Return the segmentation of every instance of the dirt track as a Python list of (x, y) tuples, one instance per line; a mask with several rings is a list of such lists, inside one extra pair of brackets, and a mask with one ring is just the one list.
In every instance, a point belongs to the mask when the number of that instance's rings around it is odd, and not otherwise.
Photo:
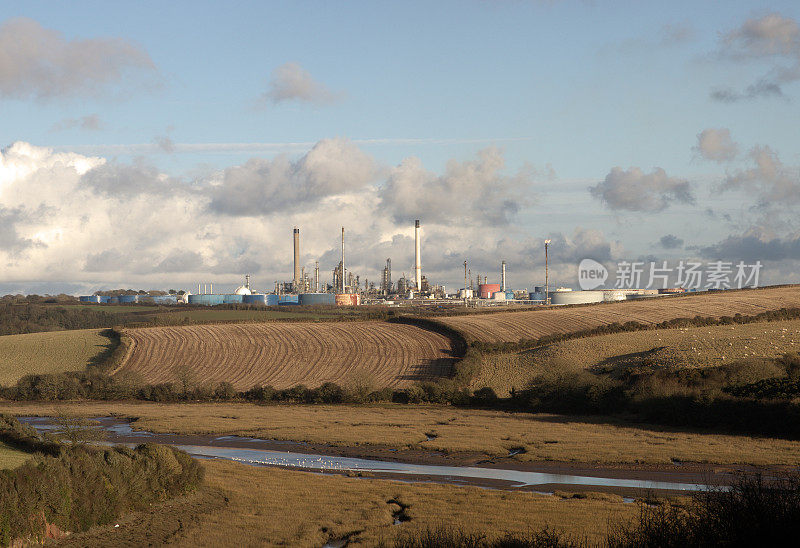
[(228, 381), (238, 390), (267, 385), (280, 389), (302, 384), (312, 388), (329, 381), (344, 385), (364, 381), (374, 389), (384, 387), (405, 387), (421, 380), (428, 380), (448, 374), (452, 365), (449, 340), (444, 336), (407, 325), (378, 322), (305, 323), (276, 323), (227, 324), (130, 329), (125, 332), (132, 340), (132, 347), (127, 358), (115, 374), (131, 371), (140, 374), (147, 383), (175, 382), (188, 375), (190, 382), (204, 384)]
[(613, 323), (638, 322), (646, 324), (653, 324), (677, 318), (692, 318), (696, 316), (732, 316), (736, 314), (751, 315), (782, 308), (800, 307), (800, 286), (726, 292), (717, 292), (692, 295), (663, 297), (601, 304), (516, 312), (504, 312), (439, 318), (442, 322), (462, 332), (468, 339), (486, 342), (515, 342), (521, 339), (533, 339), (548, 335), (575, 332)]

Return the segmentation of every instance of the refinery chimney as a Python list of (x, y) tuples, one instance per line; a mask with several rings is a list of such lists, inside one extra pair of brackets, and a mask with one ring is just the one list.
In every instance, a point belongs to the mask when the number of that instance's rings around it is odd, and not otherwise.
[(417, 292), (421, 290), (421, 253), (420, 230), (420, 221), (416, 219), (415, 224), (415, 280)]
[(506, 290), (506, 262), (502, 260), (501, 265), (501, 291), (505, 292)]
[(342, 257), (341, 262), (342, 266), (341, 271), (341, 292), (345, 293), (346, 280), (345, 273), (346, 272), (345, 267), (345, 229), (346, 228), (342, 227), (341, 244), (341, 253)]
[(293, 284), (293, 289), (296, 293), (299, 287), (300, 281), (300, 251), (299, 232), (299, 228), (295, 227), (293, 233), (294, 259)]

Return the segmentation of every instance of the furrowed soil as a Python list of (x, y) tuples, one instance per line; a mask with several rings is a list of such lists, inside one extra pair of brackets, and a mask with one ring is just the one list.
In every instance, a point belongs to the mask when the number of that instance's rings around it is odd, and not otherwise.
[(481, 371), (472, 384), (472, 388), (492, 387), (499, 396), (506, 397), (513, 388), (524, 389), (535, 376), (555, 372), (571, 372), (588, 369), (610, 372), (632, 367), (668, 368), (681, 367), (707, 367), (746, 362), (749, 366), (740, 372), (739, 382), (746, 383), (776, 376), (782, 376), (783, 372), (770, 361), (784, 353), (800, 351), (800, 320), (792, 320), (735, 325), (653, 330), (621, 333), (570, 340), (518, 353), (501, 353), (483, 356)]
[(114, 374), (133, 372), (148, 383), (179, 382), (185, 375), (192, 384), (230, 382), (238, 391), (268, 384), (279, 390), (301, 384), (314, 388), (328, 381), (343, 385), (368, 381), (375, 387), (406, 387), (420, 381), (435, 379), (449, 375), (453, 361), (450, 342), (445, 336), (408, 325), (368, 321), (364, 322), (225, 324), (130, 329), (125, 331), (132, 341), (127, 358)]
[(109, 339), (100, 335), (101, 329), (59, 331), (0, 336), (0, 385), (12, 385), (25, 375), (55, 373), (84, 370), (97, 355), (106, 350), (109, 344)]
[(591, 305), (547, 308), (515, 312), (503, 312), (446, 317), (439, 317), (438, 320), (459, 331), (471, 341), (492, 342), (516, 342), (522, 339), (534, 339), (549, 335), (572, 333), (614, 323), (639, 322), (643, 324), (654, 324), (678, 318), (711, 317), (733, 316), (737, 314), (748, 316), (779, 309), (800, 307), (800, 287), (796, 286), (781, 287), (670, 296)]
[(174, 544), (181, 546), (279, 546), (318, 547), (329, 541), (347, 538), (347, 546), (389, 545), (402, 532), (446, 525), (472, 532), (522, 533), (548, 526), (599, 543), (606, 533), (609, 522), (626, 521), (634, 518), (639, 510), (616, 495), (586, 493), (575, 499), (566, 493), (561, 496), (430, 484), (411, 484), (393, 481), (325, 475), (245, 465), (222, 461), (205, 461), (206, 485), (196, 494), (155, 506), (152, 511), (127, 516), (115, 527), (96, 528), (84, 534), (69, 537), (64, 544), (77, 546), (140, 545)]
[(462, 409), (440, 406), (391, 404), (356, 406), (234, 404), (230, 403), (194, 404), (173, 404), (106, 402), (52, 403), (0, 402), (0, 411), (21, 416), (56, 416), (63, 414), (87, 417), (115, 416), (135, 419), (132, 428), (162, 433), (230, 435), (302, 442), (352, 449), (346, 453), (351, 456), (377, 456), (371, 447), (385, 449), (385, 458), (395, 458), (402, 450), (422, 455), (426, 452), (439, 452), (461, 464), (475, 464), (485, 459), (506, 458), (511, 450), (523, 450), (504, 462), (531, 463), (547, 461), (562, 463), (663, 467), (673, 468), (674, 462), (695, 463), (795, 466), (800, 460), (800, 442), (773, 438), (714, 434), (700, 430), (670, 428), (626, 422), (617, 418), (569, 416)]

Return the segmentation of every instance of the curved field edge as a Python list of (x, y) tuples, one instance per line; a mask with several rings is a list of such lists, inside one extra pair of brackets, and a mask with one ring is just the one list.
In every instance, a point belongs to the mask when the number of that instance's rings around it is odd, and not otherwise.
[(617, 327), (632, 323), (639, 329), (646, 329), (682, 319), (690, 320), (699, 317), (715, 320), (728, 316), (733, 317), (739, 315), (749, 317), (778, 310), (800, 308), (800, 286), (783, 286), (779, 287), (724, 292), (717, 292), (694, 295), (666, 296), (657, 298), (557, 308), (550, 307), (539, 310), (507, 311), (484, 314), (437, 317), (437, 321), (459, 332), (469, 344), (474, 346), (528, 342), (533, 346), (538, 339), (577, 334), (585, 336), (601, 333), (604, 327)]
[(125, 353), (112, 374), (135, 373), (148, 383), (180, 382), (195, 384), (229, 382), (238, 390), (267, 385), (280, 389), (302, 384), (313, 387), (329, 382), (344, 384), (362, 383), (380, 387), (402, 388), (419, 381), (434, 380), (450, 376), (453, 360), (452, 339), (442, 334), (399, 323), (379, 322), (340, 322), (314, 323), (277, 322), (257, 324), (214, 324), (197, 326), (154, 327), (123, 330)]

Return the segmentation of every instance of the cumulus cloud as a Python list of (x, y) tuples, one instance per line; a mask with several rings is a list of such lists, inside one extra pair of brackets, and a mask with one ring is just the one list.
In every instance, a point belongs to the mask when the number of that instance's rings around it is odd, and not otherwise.
[(753, 228), (742, 234), (729, 236), (717, 243), (701, 249), (703, 256), (713, 260), (744, 261), (751, 264), (757, 261), (800, 261), (800, 234), (796, 234), (779, 237), (760, 228)]
[(694, 149), (702, 158), (718, 162), (723, 162), (732, 160), (738, 155), (738, 145), (732, 140), (729, 129), (725, 128), (710, 128), (704, 130), (697, 135), (698, 143)]
[(783, 164), (775, 151), (766, 146), (757, 146), (750, 150), (749, 157), (754, 162), (754, 167), (729, 174), (722, 184), (722, 190), (746, 190), (754, 193), (758, 200), (758, 206), (763, 209), (793, 207), (800, 203), (800, 169), (787, 167)]
[(639, 167), (634, 167), (624, 170), (620, 167), (613, 167), (603, 182), (589, 188), (592, 196), (598, 199), (612, 210), (620, 210), (644, 212), (658, 212), (664, 210), (673, 202), (688, 204), (693, 204), (695, 200), (691, 184), (686, 180), (668, 176), (662, 168), (655, 168), (651, 174), (644, 173)]
[(48, 99), (67, 96), (93, 96), (124, 80), (130, 75), (152, 77), (156, 71), (153, 61), (143, 49), (120, 38), (101, 38), (78, 40), (68, 40), (58, 31), (44, 28), (36, 21), (25, 18), (14, 18), (3, 23), (0, 29), (0, 97), (19, 99)]
[(324, 105), (334, 103), (341, 99), (341, 94), (332, 91), (323, 84), (314, 79), (311, 74), (296, 63), (290, 62), (275, 69), (268, 84), (269, 88), (262, 98), (275, 104), (292, 101), (305, 102), (317, 105)]
[(785, 97), (782, 86), (800, 79), (800, 27), (794, 19), (774, 13), (747, 20), (739, 27), (723, 35), (720, 44), (719, 57), (734, 62), (751, 61), (769, 63), (769, 71), (755, 82), (745, 87), (744, 91), (738, 91), (731, 88), (718, 88), (711, 91), (711, 98), (721, 102), (733, 102), (763, 98), (780, 98)]
[(77, 118), (66, 118), (59, 121), (52, 127), (51, 131), (62, 131), (76, 129), (76, 128), (88, 131), (99, 131), (102, 127), (101, 120), (97, 114), (91, 114)]
[(668, 234), (659, 238), (659, 244), (665, 249), (676, 249), (682, 247), (684, 244), (684, 240), (672, 234)]
[(387, 180), (380, 191), (381, 207), (398, 222), (419, 218), (429, 222), (448, 224), (467, 222), (479, 225), (500, 226), (507, 224), (522, 207), (529, 204), (530, 186), (533, 182), (534, 172), (530, 166), (512, 177), (503, 173), (505, 162), (502, 151), (494, 146), (480, 151), (476, 160), (460, 162), (452, 160), (447, 164), (445, 173), (439, 176), (426, 170), (418, 158), (410, 157), (391, 170)]
[(326, 139), (319, 142), (306, 154), (295, 162), (285, 155), (281, 155), (271, 160), (256, 158), (250, 159), (245, 164), (226, 169), (215, 183), (211, 196), (210, 208), (216, 212), (239, 216), (262, 215), (277, 211), (290, 210), (308, 206), (330, 196), (361, 189), (376, 176), (376, 167), (372, 158), (346, 139)]

